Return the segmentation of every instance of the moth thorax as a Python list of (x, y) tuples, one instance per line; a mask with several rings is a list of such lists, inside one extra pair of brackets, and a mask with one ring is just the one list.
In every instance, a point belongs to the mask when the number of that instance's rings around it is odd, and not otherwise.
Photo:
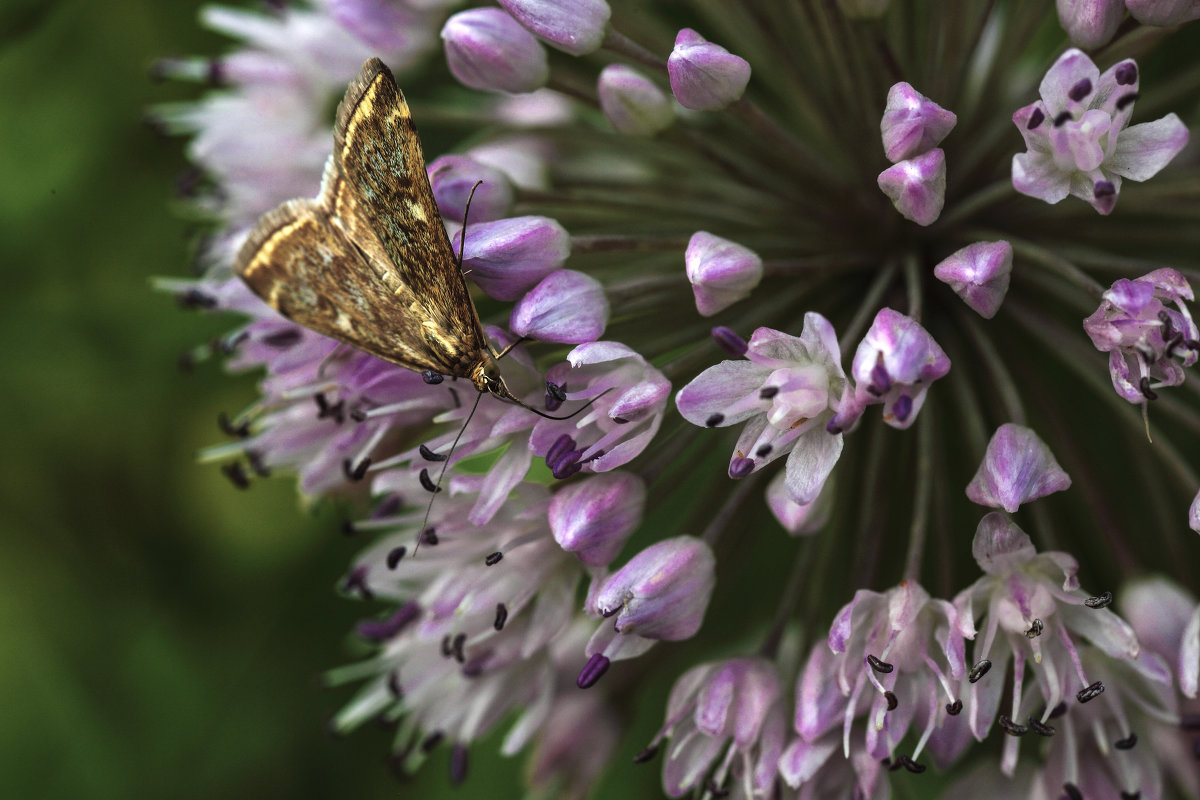
[(470, 373), (470, 379), (480, 392), (485, 392), (504, 397), (508, 396), (508, 391), (500, 374), (498, 364), (490, 357), (485, 357), (478, 362)]

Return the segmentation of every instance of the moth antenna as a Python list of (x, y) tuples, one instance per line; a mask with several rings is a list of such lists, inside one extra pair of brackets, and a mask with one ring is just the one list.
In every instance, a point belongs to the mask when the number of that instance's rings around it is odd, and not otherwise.
[(471, 411), (458, 432), (444, 461), (433, 490), (421, 525), (418, 531), (418, 537), (413, 549), (413, 557), (416, 556), (420, 544), (423, 539), (436, 495), (440, 491), (443, 478), (446, 470), (449, 465), (454, 452), (461, 438), (474, 415), (484, 393), (479, 391)]
[(528, 341), (532, 341), (532, 337), (526, 336), (522, 336), (505, 347), (498, 353), (493, 355), (493, 360), (498, 361), (516, 347)]
[(475, 191), (484, 181), (478, 180), (472, 187), (465, 205), (462, 231), (460, 236), (459, 265), (460, 272), (462, 267), (465, 245), (467, 223), (471, 201)]
[(506, 392), (503, 397), (528, 410), (536, 414), (541, 417), (552, 420), (568, 420), (577, 416), (606, 394), (612, 391), (615, 387), (610, 387), (588, 401), (583, 405), (570, 414), (563, 416), (556, 416), (545, 413), (525, 403), (511, 394)]

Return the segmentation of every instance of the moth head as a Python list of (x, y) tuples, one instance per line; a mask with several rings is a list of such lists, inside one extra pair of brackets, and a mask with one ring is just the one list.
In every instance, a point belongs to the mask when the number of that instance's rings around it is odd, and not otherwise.
[(472, 371), (471, 380), (480, 392), (487, 392), (505, 398), (510, 398), (511, 394), (500, 375), (499, 366), (493, 358), (487, 358), (479, 362)]

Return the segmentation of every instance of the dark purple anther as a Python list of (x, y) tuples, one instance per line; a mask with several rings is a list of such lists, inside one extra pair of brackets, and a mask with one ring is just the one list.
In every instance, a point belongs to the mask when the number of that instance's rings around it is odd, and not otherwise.
[(753, 472), (755, 463), (752, 459), (740, 457), (735, 457), (732, 461), (729, 468), (729, 475), (733, 478), (744, 478)]
[(1130, 750), (1135, 747), (1138, 741), (1138, 738), (1135, 732), (1130, 732), (1126, 738), (1120, 739), (1114, 742), (1114, 747), (1119, 750)]
[(508, 615), (508, 611), (506, 605), (503, 603), (498, 603), (496, 609), (496, 614), (493, 626), (496, 631), (500, 631), (504, 628)]
[(555, 463), (565, 453), (574, 449), (575, 443), (572, 437), (567, 434), (561, 434), (550, 447), (545, 455), (545, 459), (548, 465)]
[(548, 411), (554, 411), (558, 410), (566, 399), (566, 395), (565, 388), (551, 381), (546, 381), (546, 391), (545, 406)]
[(1135, 63), (1131, 62), (1121, 63), (1115, 70), (1114, 76), (1118, 85), (1132, 85), (1138, 80), (1138, 69)]
[(221, 471), (237, 489), (248, 489), (250, 485), (249, 479), (241, 462), (233, 462), (220, 467)]
[(885, 691), (884, 696), (888, 711), (894, 711), (898, 706), (898, 698), (892, 691)]
[(361, 565), (356, 567), (347, 575), (342, 584), (342, 590), (346, 593), (356, 592), (362, 598), (366, 600), (371, 600), (374, 596), (366, 582), (366, 577), (369, 569), (365, 566)]
[(401, 545), (390, 550), (386, 557), (386, 564), (389, 570), (394, 570), (406, 554), (407, 550), (406, 546)]
[(186, 309), (210, 309), (216, 307), (218, 303), (216, 298), (195, 288), (191, 288), (177, 295), (176, 299), (179, 306)]
[(356, 465), (352, 465), (352, 462), (348, 459), (343, 459), (343, 470), (348, 481), (355, 482), (361, 481), (365, 476), (371, 464), (371, 460), (369, 457), (364, 459)]
[(868, 664), (875, 672), (883, 674), (890, 674), (894, 669), (894, 665), (883, 661), (873, 654), (867, 654), (866, 659)]
[(495, 551), (485, 557), (485, 565), (489, 567), (496, 565), (504, 558), (503, 553), (499, 551)]
[(608, 669), (610, 664), (610, 660), (601, 654), (597, 653), (592, 655), (587, 662), (577, 678), (577, 686), (581, 689), (587, 689), (594, 685), (605, 673)]
[(1087, 598), (1084, 602), (1085, 606), (1092, 609), (1100, 609), (1105, 608), (1111, 604), (1113, 597), (1111, 592), (1107, 591), (1097, 596)]
[(957, 699), (950, 703), (946, 704), (945, 708), (948, 714), (952, 716), (957, 716), (963, 710), (963, 703), (961, 699)]
[(716, 342), (721, 348), (734, 357), (743, 357), (748, 350), (748, 343), (730, 328), (723, 326), (715, 326), (711, 332), (713, 337)]
[(875, 364), (872, 368), (870, 375), (871, 377), (868, 392), (877, 397), (881, 396), (887, 392), (892, 384), (892, 380), (883, 361), (883, 354), (880, 353)]
[(765, 443), (756, 448), (755, 455), (760, 458), (766, 458), (773, 450), (773, 446), (769, 443)]
[(424, 460), (434, 462), (442, 462), (447, 460), (448, 456), (444, 454), (440, 454), (433, 451), (425, 444), (421, 444), (419, 447), (420, 454)]
[(450, 765), (449, 769), (450, 777), (450, 781), (453, 786), (458, 786), (465, 780), (468, 770), (468, 751), (465, 745), (457, 742), (453, 747), (450, 758)]
[(441, 487), (436, 485), (431, 478), (427, 468), (421, 468), (419, 475), (419, 482), (423, 488), (432, 493), (436, 493), (441, 491)]
[(300, 330), (296, 328), (288, 328), (273, 332), (262, 337), (261, 341), (268, 346), (274, 349), (283, 350), (289, 349), (298, 343), (302, 337)]
[(1028, 130), (1033, 130), (1042, 124), (1045, 119), (1045, 115), (1041, 109), (1034, 109), (1026, 125)]
[(416, 602), (410, 601), (397, 609), (391, 616), (383, 620), (371, 620), (360, 623), (356, 629), (359, 636), (370, 642), (382, 642), (395, 636), (420, 615), (420, 607)]
[(659, 750), (658, 745), (652, 745), (637, 753), (633, 760), (635, 764), (645, 763), (653, 759), (657, 754)]
[(1077, 700), (1081, 703), (1087, 703), (1094, 699), (1104, 692), (1105, 688), (1101, 681), (1098, 681), (1080, 690), (1076, 695)]
[(1091, 80), (1086, 77), (1072, 86), (1068, 92), (1068, 97), (1074, 102), (1080, 102), (1092, 93), (1093, 86)]
[(1035, 717), (1031, 716), (1028, 720), (1028, 724), (1029, 728), (1039, 735), (1046, 737), (1053, 736), (1057, 730), (1054, 727), (1041, 722)]
[(908, 395), (900, 395), (893, 404), (892, 409), (893, 417), (900, 422), (906, 421), (912, 412), (913, 404), (912, 398)]
[(1132, 92), (1124, 95), (1117, 100), (1115, 107), (1118, 111), (1122, 111), (1134, 103), (1138, 98), (1138, 93)]
[(771, 400), (779, 393), (779, 387), (773, 386), (767, 386), (760, 389), (759, 396), (760, 400)]
[(977, 682), (989, 672), (992, 666), (992, 662), (987, 659), (982, 659), (972, 667), (968, 675), (968, 681), (973, 684)]
[(422, 371), (422, 377), (425, 383), (431, 385), (436, 385), (442, 383), (444, 380), (444, 376), (430, 369)]
[(1094, 186), (1094, 195), (1097, 199), (1101, 198), (1114, 196), (1116, 193), (1116, 187), (1111, 181), (1097, 181)]
[(1068, 782), (1063, 784), (1063, 790), (1067, 800), (1084, 800), (1082, 793), (1073, 783)]
[(897, 756), (897, 759), (906, 771), (915, 774), (920, 774), (927, 770), (925, 766), (914, 760), (906, 755), (901, 754)]
[(1011, 718), (1006, 715), (1002, 714), (997, 717), (997, 723), (1002, 730), (1008, 735), (1016, 737), (1024, 736), (1028, 731), (1028, 727), (1014, 722)]
[(1072, 120), (1073, 118), (1069, 111), (1064, 111), (1055, 117), (1053, 124), (1055, 128), (1063, 126), (1067, 122)]

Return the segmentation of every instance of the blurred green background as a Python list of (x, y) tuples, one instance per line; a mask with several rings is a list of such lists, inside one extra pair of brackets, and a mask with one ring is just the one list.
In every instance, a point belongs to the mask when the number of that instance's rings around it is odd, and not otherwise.
[[(107, 0), (101, 3), (0, 0), (0, 263), (5, 273), (0, 316), (3, 461), (0, 500), (0, 798), (431, 797), (446, 791), (446, 755), (440, 751), (417, 779), (397, 784), (385, 761), (391, 732), (369, 728), (341, 740), (326, 734), (326, 722), (350, 694), (318, 687), (321, 673), (352, 658), (348, 632), (365, 608), (335, 597), (335, 584), (360, 543), (340, 536), (338, 509), (299, 512), (292, 480), (280, 477), (239, 493), (214, 467), (195, 464), (196, 450), (221, 439), (214, 421), (219, 410), (236, 411), (254, 397), (255, 375), (230, 378), (213, 362), (184, 375), (175, 365), (180, 354), (230, 324), (179, 310), (170, 296), (152, 291), (151, 276), (187, 276), (192, 231), (172, 201), (172, 177), (186, 169), (182, 140), (162, 138), (141, 122), (148, 105), (198, 96), (198, 87), (150, 82), (149, 67), (161, 55), (223, 52), (229, 43), (197, 26), (197, 0)], [(501, 762), (493, 742), (473, 749), (472, 775), (455, 796), (517, 797), (520, 762)], [(653, 768), (639, 776), (656, 783)]]

